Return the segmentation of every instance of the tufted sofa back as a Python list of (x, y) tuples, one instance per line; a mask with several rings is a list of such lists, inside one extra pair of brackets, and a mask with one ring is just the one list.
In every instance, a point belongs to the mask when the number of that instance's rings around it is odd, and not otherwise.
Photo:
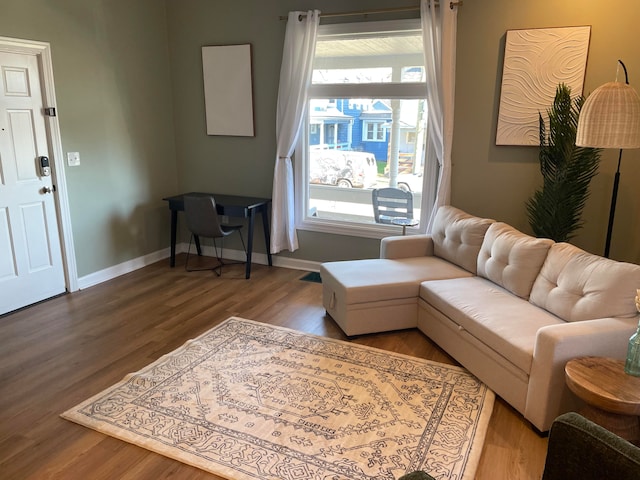
[(444, 259), (459, 266), (472, 273), (477, 274), (477, 259), (486, 231), (495, 220), (476, 217), (452, 206), (442, 206), (438, 210), (435, 218), (431, 236), (434, 244), (434, 255)]
[(478, 258), (478, 275), (486, 278), (508, 290), (521, 298), (528, 299), (535, 280), (547, 256), (549, 249), (554, 242), (550, 239), (536, 238), (525, 234), (505, 223), (497, 222), (490, 226), (485, 236)]
[(640, 287), (640, 265), (615, 261), (586, 252), (568, 243), (557, 243), (552, 246), (540, 273), (533, 286), (530, 298), (530, 302), (568, 321), (579, 321), (607, 317), (632, 317), (637, 315), (635, 301), (636, 289)]

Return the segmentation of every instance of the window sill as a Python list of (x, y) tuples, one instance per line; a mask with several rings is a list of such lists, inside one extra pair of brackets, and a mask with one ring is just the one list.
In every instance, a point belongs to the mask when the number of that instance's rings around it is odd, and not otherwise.
[[(300, 222), (296, 226), (299, 230), (315, 232), (327, 233), (336, 235), (379, 239), (390, 236), (402, 235), (402, 227), (393, 225), (371, 224), (360, 224), (340, 222), (322, 219), (308, 219)], [(423, 233), (419, 227), (407, 227), (407, 234), (419, 234)]]

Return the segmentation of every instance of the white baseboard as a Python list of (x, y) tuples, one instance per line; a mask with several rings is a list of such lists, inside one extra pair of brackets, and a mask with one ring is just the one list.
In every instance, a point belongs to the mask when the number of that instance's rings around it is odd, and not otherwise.
[(136, 270), (166, 258), (170, 257), (170, 249), (168, 248), (134, 259), (130, 260), (78, 278), (78, 286), (81, 290), (90, 287)]
[[(78, 278), (78, 289), (85, 289), (90, 287), (136, 270), (143, 267), (170, 257), (170, 249), (168, 248), (101, 270)], [(320, 268), (320, 262), (309, 261), (285, 257), (280, 257), (275, 254), (272, 258), (273, 265), (284, 268), (318, 272)], [(245, 257), (243, 251), (231, 249), (224, 249), (224, 257), (232, 260), (243, 261)], [(264, 265), (268, 265), (268, 259), (266, 253), (252, 253), (252, 263)], [(176, 253), (182, 253), (187, 251), (187, 243), (176, 244)], [(203, 246), (203, 255), (215, 256), (213, 247)]]

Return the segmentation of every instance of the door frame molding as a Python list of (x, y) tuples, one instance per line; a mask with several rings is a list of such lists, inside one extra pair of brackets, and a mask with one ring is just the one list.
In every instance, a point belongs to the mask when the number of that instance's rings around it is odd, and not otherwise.
[[(78, 277), (67, 188), (63, 157), (63, 152), (58, 117), (56, 116), (45, 116), (45, 122), (50, 150), (49, 154), (52, 168), (52, 179), (56, 187), (55, 202), (58, 226), (61, 243), (63, 264), (67, 292), (73, 292), (78, 290)], [(5, 52), (37, 56), (40, 73), (41, 87), (44, 106), (48, 108), (53, 107), (57, 110), (50, 43), (45, 42), (26, 40), (0, 36), (0, 51)]]

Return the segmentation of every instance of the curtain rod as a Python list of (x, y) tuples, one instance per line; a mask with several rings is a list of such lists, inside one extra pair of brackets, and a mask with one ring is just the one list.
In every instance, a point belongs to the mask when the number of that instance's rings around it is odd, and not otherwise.
[[(329, 18), (330, 17), (340, 17), (364, 15), (391, 13), (400, 12), (417, 11), (421, 10), (419, 5), (414, 7), (398, 7), (374, 10), (356, 11), (328, 13), (321, 13), (321, 17)], [(463, 0), (459, 0), (457, 1), (450, 1), (449, 5), (451, 9), (457, 6), (463, 6)], [(287, 20), (289, 16), (280, 16), (279, 20)], [(306, 16), (306, 14), (302, 14), (299, 16)]]

